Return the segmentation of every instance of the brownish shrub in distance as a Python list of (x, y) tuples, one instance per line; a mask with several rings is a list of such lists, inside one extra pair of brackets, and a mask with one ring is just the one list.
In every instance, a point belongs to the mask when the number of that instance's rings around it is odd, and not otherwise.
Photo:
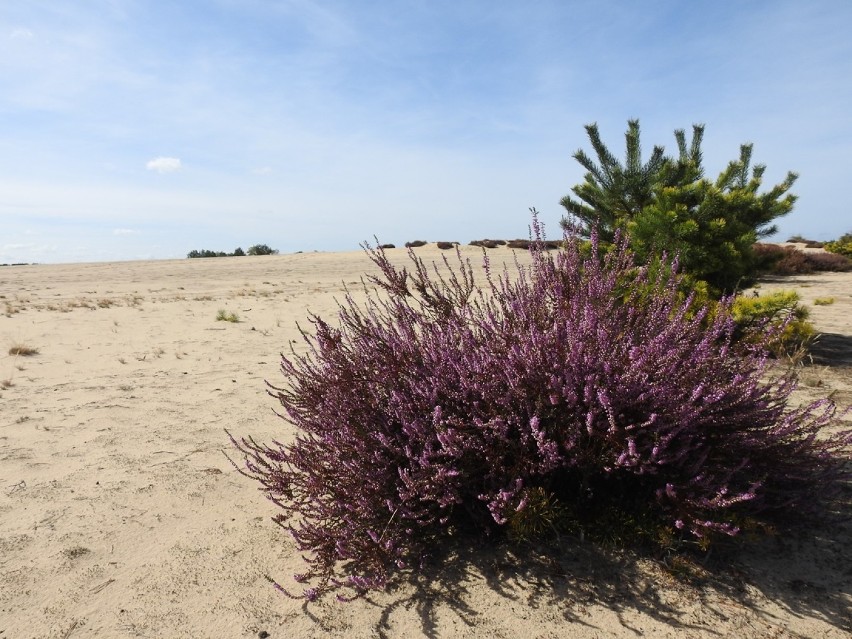
[(427, 242), (418, 240), (407, 242), (406, 241), (405, 247), (408, 248), (414, 248), (421, 247), (427, 244)]
[(814, 265), (814, 270), (821, 271), (847, 272), (852, 270), (852, 260), (842, 255), (827, 252), (825, 253), (807, 253), (806, 255), (809, 262)]
[(836, 254), (817, 252), (804, 252), (794, 247), (786, 247), (769, 243), (756, 243), (753, 250), (759, 261), (759, 269), (762, 273), (783, 276), (805, 274), (828, 271), (837, 272), (844, 272), (852, 270), (852, 260)]
[(446, 250), (451, 249), (458, 245), (458, 242), (452, 242), (440, 241), (438, 242), (437, 243), (437, 247), (442, 250)]
[[(508, 247), (512, 249), (529, 250), (531, 243), (531, 241), (527, 239), (515, 239), (508, 242)], [(546, 240), (540, 243), (545, 250), (556, 250), (560, 248), (561, 244), (555, 241)]]
[(780, 275), (785, 275), (806, 274), (814, 272), (813, 266), (808, 260), (805, 253), (792, 247), (782, 247), (782, 251), (781, 258), (775, 263), (773, 273)]

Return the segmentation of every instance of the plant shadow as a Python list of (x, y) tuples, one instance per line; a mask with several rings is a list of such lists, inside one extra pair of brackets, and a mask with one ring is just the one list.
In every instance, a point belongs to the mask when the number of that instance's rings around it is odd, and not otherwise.
[[(615, 615), (622, 627), (641, 636), (643, 629), (630, 627), (640, 617), (650, 618), (679, 632), (708, 632), (708, 626), (690, 613), (697, 607), (724, 622), (733, 608), (773, 624), (772, 614), (766, 610), (767, 599), (793, 617), (817, 618), (835, 627), (852, 632), (852, 615), (849, 604), (852, 593), (852, 529), (847, 521), (782, 539), (778, 537), (715, 548), (712, 556), (683, 574), (665, 567), (664, 562), (630, 552), (611, 550), (572, 538), (546, 546), (520, 545), (489, 541), (457, 542), (428, 566), (405, 577), (381, 602), (366, 598), (382, 610), (374, 631), (378, 637), (393, 637), (393, 616), (404, 611), (417, 611), (424, 637), (444, 636), (438, 620), (449, 611), (469, 629), (480, 625), (487, 610), (480, 610), (473, 592), (485, 585), (498, 600), (514, 608), (538, 609), (546, 607), (562, 616), (564, 622), (594, 628), (588, 608), (601, 605)], [(725, 635), (724, 628), (710, 629), (709, 634)]]
[(815, 364), (837, 367), (846, 366), (852, 366), (852, 336), (833, 333), (822, 333), (817, 338), (810, 346), (809, 351), (810, 357)]

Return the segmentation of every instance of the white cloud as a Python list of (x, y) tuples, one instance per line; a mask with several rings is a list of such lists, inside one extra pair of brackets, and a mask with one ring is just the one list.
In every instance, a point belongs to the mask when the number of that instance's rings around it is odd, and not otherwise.
[(147, 162), (146, 165), (147, 170), (154, 171), (161, 173), (166, 173), (179, 171), (182, 167), (180, 159), (169, 157), (158, 157)]
[(252, 173), (256, 175), (268, 175), (272, 173), (273, 169), (268, 166), (265, 166), (253, 169), (252, 168)]
[(34, 33), (30, 29), (22, 28), (15, 28), (10, 34), (11, 39), (17, 39), (26, 40), (34, 38)]
[(113, 235), (119, 236), (134, 235), (138, 235), (139, 231), (138, 230), (123, 228), (113, 229)]

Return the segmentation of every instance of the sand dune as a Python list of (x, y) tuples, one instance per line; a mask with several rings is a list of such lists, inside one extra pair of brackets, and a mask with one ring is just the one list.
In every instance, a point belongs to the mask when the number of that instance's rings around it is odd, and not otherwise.
[[(332, 600), (306, 605), (277, 594), (264, 577), (269, 574), (285, 583), (303, 564), (288, 538), (269, 519), (276, 512), (250, 481), (235, 472), (222, 453), (229, 445), (224, 429), (266, 440), (288, 436), (288, 426), (272, 414), (276, 403), (265, 394), (264, 380), (279, 381), (278, 354), (299, 337), (296, 321), (306, 326), (308, 310), (332, 318), (345, 286), (357, 287), (372, 265), (362, 252), (187, 260), (8, 267), (0, 269), (0, 568), (0, 639), (35, 637), (193, 637), (420, 637), (848, 637), (852, 629), (852, 536), (848, 527), (822, 531), (810, 538), (769, 541), (735, 557), (732, 568), (687, 585), (652, 563), (626, 554), (606, 554), (574, 539), (556, 556), (498, 546), (454, 549), (455, 558), (390, 590), (347, 605)], [(812, 307), (815, 325), (829, 335), (818, 363), (803, 370), (799, 401), (830, 393), (845, 406), (852, 397), (852, 274), (822, 274), (763, 284), (797, 289), (807, 304), (819, 297), (835, 297), (835, 304)], [(35, 355), (5, 355), (14, 343), (38, 349)], [(219, 309), (238, 314), (238, 324), (215, 320)], [(428, 260), (441, 258), (434, 246), (417, 249)], [(491, 251), (492, 259), (511, 258), (508, 248)], [(478, 264), (480, 251), (462, 248)], [(405, 250), (395, 249), (394, 259), (405, 260)]]

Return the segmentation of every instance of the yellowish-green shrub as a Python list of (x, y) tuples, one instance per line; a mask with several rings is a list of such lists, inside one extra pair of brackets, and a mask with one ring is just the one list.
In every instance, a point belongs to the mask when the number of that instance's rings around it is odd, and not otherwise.
[(851, 258), (852, 258), (852, 233), (848, 233), (838, 238), (840, 239), (834, 241), (825, 243), (824, 246), (825, 250)]
[(734, 301), (731, 310), (741, 338), (747, 341), (754, 341), (758, 335), (766, 331), (773, 331), (777, 333), (772, 340), (771, 346), (778, 355), (795, 353), (808, 345), (815, 336), (815, 328), (809, 320), (809, 310), (800, 303), (799, 295), (794, 291), (777, 291), (761, 295), (741, 296)]

